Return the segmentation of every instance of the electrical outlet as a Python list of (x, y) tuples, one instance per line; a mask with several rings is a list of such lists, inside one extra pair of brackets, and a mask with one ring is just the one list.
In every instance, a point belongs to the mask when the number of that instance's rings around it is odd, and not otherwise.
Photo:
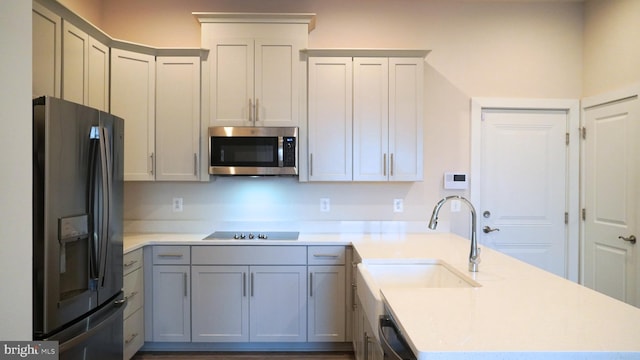
[(321, 198), (320, 201), (320, 211), (323, 212), (330, 212), (330, 199), (328, 198)]
[(461, 201), (455, 199), (451, 201), (451, 212), (460, 212), (461, 210)]
[(173, 198), (172, 203), (172, 211), (175, 212), (182, 212), (183, 210), (183, 198)]
[(394, 199), (393, 202), (393, 211), (397, 213), (399, 213), (403, 212), (403, 199)]

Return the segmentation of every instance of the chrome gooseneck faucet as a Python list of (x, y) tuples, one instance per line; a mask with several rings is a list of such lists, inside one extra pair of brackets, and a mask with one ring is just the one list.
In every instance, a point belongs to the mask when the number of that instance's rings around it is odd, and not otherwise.
[(437, 228), (438, 214), (441, 208), (448, 200), (455, 199), (461, 200), (463, 202), (468, 206), (471, 212), (472, 221), (471, 240), (471, 247), (469, 257), (469, 265), (468, 270), (471, 272), (477, 272), (480, 261), (480, 250), (477, 245), (476, 228), (476, 212), (474, 207), (470, 201), (461, 196), (455, 195), (451, 196), (447, 196), (439, 201), (434, 208), (428, 227), (433, 230)]

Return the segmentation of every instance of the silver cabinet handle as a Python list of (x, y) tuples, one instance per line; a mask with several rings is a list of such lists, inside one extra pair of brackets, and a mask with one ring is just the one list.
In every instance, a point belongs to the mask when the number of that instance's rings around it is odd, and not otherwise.
[(150, 174), (153, 175), (154, 173), (154, 155), (153, 151), (150, 155)]
[(256, 99), (255, 102), (255, 122), (258, 122), (259, 120), (259, 99)]
[(631, 244), (635, 244), (637, 239), (636, 238), (634, 235), (632, 235), (628, 237), (620, 236), (618, 238), (623, 240), (626, 241), (630, 242)]
[(386, 176), (387, 174), (387, 155), (385, 152), (383, 155), (383, 176)]
[(242, 281), (243, 297), (246, 297), (247, 293), (246, 288), (246, 272), (243, 272), (242, 277)]
[(314, 154), (310, 153), (309, 168), (310, 176), (313, 176), (313, 155)]
[(319, 258), (338, 258), (339, 256), (340, 255), (332, 254), (313, 254), (314, 257)]
[(249, 122), (253, 122), (253, 110), (252, 99), (249, 99), (249, 111), (248, 118)]
[(482, 230), (483, 230), (484, 233), (490, 233), (496, 231), (500, 231), (500, 229), (498, 228), (492, 228), (488, 226), (484, 226)]
[(197, 153), (194, 153), (194, 176), (197, 176), (198, 174), (198, 157)]
[(309, 274), (309, 296), (312, 297), (313, 297), (313, 274), (311, 271)]
[(163, 258), (180, 258), (184, 255), (183, 254), (177, 253), (167, 253), (163, 254), (159, 254), (156, 256)]
[(394, 155), (392, 152), (390, 155), (390, 176), (394, 176)]
[(138, 335), (138, 333), (133, 333), (135, 334), (132, 334), (129, 338), (125, 340), (125, 345), (127, 345), (133, 341)]
[(254, 274), (255, 273), (251, 272), (250, 277), (250, 296), (253, 297), (254, 295)]
[(184, 297), (187, 297), (188, 295), (188, 276), (186, 272), (182, 275), (184, 275), (183, 280), (184, 278)]
[(126, 268), (132, 266), (138, 262), (137, 260), (133, 260), (123, 265)]
[(138, 293), (139, 292), (135, 291), (131, 293), (127, 296), (124, 298), (128, 300), (134, 298)]

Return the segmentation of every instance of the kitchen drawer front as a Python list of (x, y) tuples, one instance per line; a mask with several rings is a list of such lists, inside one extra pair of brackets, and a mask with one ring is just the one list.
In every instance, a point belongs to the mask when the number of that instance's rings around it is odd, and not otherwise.
[(190, 246), (170, 246), (153, 246), (152, 252), (153, 262), (154, 265), (186, 265), (190, 264)]
[(345, 246), (308, 246), (308, 265), (345, 265)]
[(144, 302), (143, 270), (144, 269), (140, 268), (128, 274), (124, 278), (124, 295), (127, 299), (127, 303), (126, 307), (124, 311), (124, 318), (126, 318), (134, 312), (142, 307)]
[(124, 320), (124, 330), (123, 334), (124, 338), (124, 354), (123, 359), (131, 359), (134, 355), (144, 344), (144, 318), (143, 316), (144, 310), (140, 309)]
[(307, 246), (269, 246), (251, 245), (249, 246), (193, 246), (193, 264), (208, 265), (206, 264), (219, 265), (306, 265), (307, 261)]
[(142, 267), (143, 261), (143, 253), (142, 248), (134, 251), (127, 253), (123, 255), (123, 271), (124, 275), (125, 275), (133, 271)]

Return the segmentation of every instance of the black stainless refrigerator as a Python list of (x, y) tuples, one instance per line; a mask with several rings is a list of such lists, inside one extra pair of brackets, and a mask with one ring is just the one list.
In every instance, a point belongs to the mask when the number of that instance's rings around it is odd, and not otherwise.
[(88, 359), (121, 360), (123, 356), (123, 311), (127, 301), (123, 296), (123, 274), (122, 270), (123, 242), (122, 218), (123, 212), (123, 157), (124, 123), (122, 119), (98, 110), (52, 97), (41, 97), (33, 100), (33, 339), (58, 341), (60, 360)]

